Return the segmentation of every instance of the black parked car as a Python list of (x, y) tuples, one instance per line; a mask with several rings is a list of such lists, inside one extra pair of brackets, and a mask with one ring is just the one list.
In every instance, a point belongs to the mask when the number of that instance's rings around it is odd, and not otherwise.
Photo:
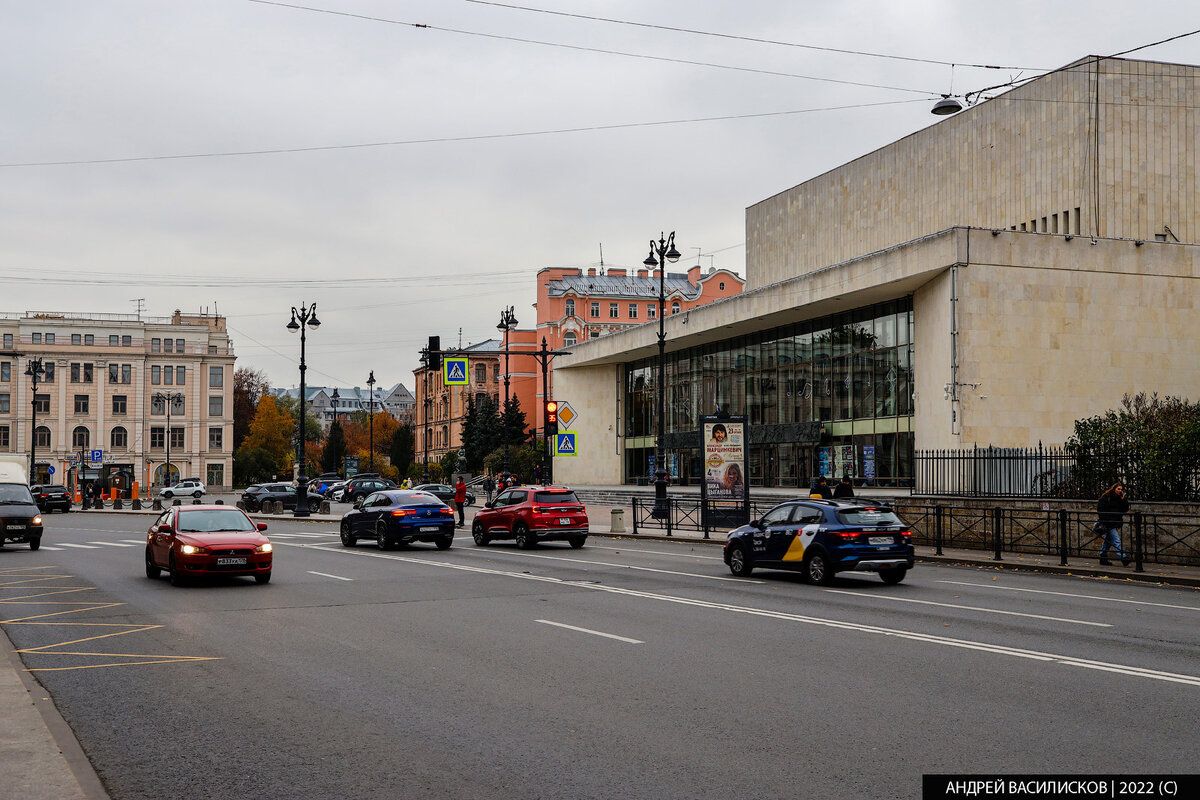
[(398, 488), (393, 481), (376, 476), (357, 476), (347, 481), (344, 488), (342, 502), (352, 502), (364, 498), (374, 492)]
[[(297, 495), (296, 488), (289, 484), (261, 484), (248, 487), (243, 494), (242, 499), (246, 510), (253, 512), (261, 511), (263, 504), (268, 501), (275, 503), (282, 503), (285, 510), (295, 510), (297, 503)], [(310, 490), (308, 496), (309, 511), (314, 512), (319, 511), (322, 498)]]
[(65, 513), (71, 511), (72, 497), (66, 487), (61, 485), (36, 485), (29, 488), (40, 510), (44, 513), (49, 513), (56, 509)]
[(43, 531), (42, 516), (28, 486), (20, 483), (0, 483), (0, 547), (6, 542), (27, 542), (30, 550), (39, 549)]
[[(419, 491), (426, 492), (435, 496), (444, 503), (453, 507), (454, 501), (455, 491), (453, 486), (442, 484), (425, 484), (414, 487), (413, 491)], [(471, 506), (475, 504), (476, 499), (474, 494), (469, 489), (466, 493), (466, 505)]]

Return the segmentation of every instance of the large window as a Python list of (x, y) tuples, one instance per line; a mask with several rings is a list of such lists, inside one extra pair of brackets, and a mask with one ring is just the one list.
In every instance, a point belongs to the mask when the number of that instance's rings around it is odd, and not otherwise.
[(128, 446), (128, 434), (127, 429), (121, 426), (117, 426), (112, 429), (110, 437), (110, 445), (112, 449), (126, 449)]
[(86, 414), (90, 413), (90, 397), (87, 395), (74, 395), (74, 414)]
[(219, 395), (209, 396), (208, 407), (208, 415), (211, 417), (219, 417), (223, 416), (223, 397)]
[(11, 413), (11, 394), (6, 392), (7, 393), (0, 393), (0, 413)]
[(575, 299), (567, 299), (565, 303), (565, 316), (570, 317), (575, 316)]
[(153, 449), (161, 449), (165, 447), (165, 428), (161, 427), (151, 427), (150, 432), (150, 447)]
[(181, 427), (172, 427), (170, 433), (170, 439), (171, 447), (175, 449), (182, 449), (185, 445), (185, 429)]
[(72, 447), (76, 449), (86, 449), (90, 447), (90, 432), (85, 426), (76, 426), (72, 433)]
[(223, 378), (224, 372), (222, 366), (210, 366), (209, 371), (209, 388), (218, 388), (223, 387)]
[(223, 427), (210, 427), (208, 434), (208, 449), (211, 451), (221, 451), (223, 448)]
[(49, 394), (42, 394), (40, 393), (35, 395), (34, 400), (34, 409), (37, 414), (49, 414), (51, 409), (51, 402)]
[(206, 465), (206, 483), (208, 487), (224, 486), (224, 465), (219, 463), (211, 463)]
[(10, 447), (10, 427), (7, 425), (0, 425), (0, 450), (8, 450)]
[(563, 341), (564, 347), (574, 347), (577, 343), (577, 335), (573, 332), (568, 332), (564, 334)]
[(35, 446), (39, 448), (51, 448), (51, 432), (49, 428), (45, 426), (38, 426), (35, 430), (34, 436)]

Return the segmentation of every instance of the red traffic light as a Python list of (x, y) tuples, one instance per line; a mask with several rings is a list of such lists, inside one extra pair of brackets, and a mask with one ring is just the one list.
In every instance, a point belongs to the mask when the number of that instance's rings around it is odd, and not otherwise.
[(557, 424), (557, 419), (558, 405), (556, 401), (549, 400), (545, 402), (545, 421), (549, 424)]

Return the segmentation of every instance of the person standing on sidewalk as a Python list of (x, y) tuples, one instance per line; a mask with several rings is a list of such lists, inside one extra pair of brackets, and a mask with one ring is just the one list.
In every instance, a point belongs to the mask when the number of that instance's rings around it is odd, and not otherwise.
[(486, 494), (486, 502), (490, 503), (492, 501), (496, 486), (495, 481), (492, 476), (489, 474), (483, 478), (482, 487)]
[(855, 498), (852, 480), (847, 476), (842, 478), (838, 484), (834, 489), (833, 494), (833, 499)]
[(457, 527), (462, 528), (465, 523), (465, 510), (467, 487), (461, 475), (454, 486), (454, 500), (457, 510), (458, 520)]
[(1099, 564), (1104, 565), (1112, 565), (1107, 557), (1109, 550), (1113, 549), (1125, 567), (1129, 567), (1130, 559), (1122, 547), (1120, 533), (1123, 522), (1123, 515), (1128, 512), (1129, 506), (1124, 485), (1118, 482), (1100, 496), (1097, 505), (1098, 516), (1097, 529), (1103, 535), (1104, 539), (1099, 556)]

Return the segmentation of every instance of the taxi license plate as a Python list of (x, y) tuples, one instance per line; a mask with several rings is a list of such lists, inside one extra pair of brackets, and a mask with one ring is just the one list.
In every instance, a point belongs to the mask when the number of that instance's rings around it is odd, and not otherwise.
[(562, 525), (570, 525), (572, 521), (568, 518), (559, 518), (559, 524)]
[(245, 557), (219, 557), (217, 560), (217, 566), (227, 566), (246, 565), (249, 560)]
[(870, 545), (881, 546), (893, 544), (894, 540), (892, 536), (873, 536), (868, 539)]
[(440, 528), (432, 526), (428, 526), (426, 527), (421, 527), (419, 532), (437, 532)]

